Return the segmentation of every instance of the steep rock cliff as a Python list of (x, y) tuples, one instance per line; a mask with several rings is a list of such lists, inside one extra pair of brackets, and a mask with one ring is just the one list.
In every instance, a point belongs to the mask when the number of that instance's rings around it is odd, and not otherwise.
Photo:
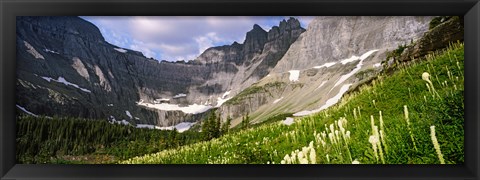
[[(35, 114), (50, 116), (69, 116), (102, 119), (125, 119), (131, 123), (169, 126), (186, 121), (192, 122), (202, 119), (205, 111), (218, 105), (228, 97), (227, 91), (232, 91), (232, 95), (248, 86), (257, 80), (248, 78), (254, 74), (258, 79), (266, 75), (274, 66), (300, 34), (305, 30), (299, 26), (298, 20), (294, 19), (280, 23), (281, 27), (290, 27), (278, 30), (271, 35), (256, 24), (247, 34), (243, 45), (235, 42), (231, 45), (210, 48), (196, 59), (188, 62), (160, 62), (145, 57), (142, 53), (112, 45), (105, 41), (97, 27), (79, 17), (17, 17), (17, 105)], [(201, 108), (193, 112), (192, 109)], [(271, 51), (273, 46), (276, 51)]]
[[(256, 83), (265, 89), (258, 93), (253, 93), (246, 96), (243, 101), (230, 101), (220, 108), (220, 112), (224, 117), (231, 116), (235, 118), (233, 125), (238, 124), (241, 119), (240, 117), (249, 113), (253, 123), (260, 122), (271, 116), (284, 113), (293, 113), (297, 116), (303, 116), (317, 112), (340, 101), (342, 95), (366, 79), (380, 71), (382, 67), (380, 62), (386, 58), (386, 52), (394, 49), (403, 44), (420, 39), (427, 30), (431, 17), (316, 17), (309, 25), (307, 31), (301, 34), (269, 74)], [(277, 87), (270, 87), (262, 86), (270, 83), (280, 83), (284, 85)]]

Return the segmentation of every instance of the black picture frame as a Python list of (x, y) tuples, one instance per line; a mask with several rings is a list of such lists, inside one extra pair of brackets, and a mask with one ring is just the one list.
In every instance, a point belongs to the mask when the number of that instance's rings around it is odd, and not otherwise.
[[(407, 1), (395, 0), (303, 0), (297, 1), (275, 0), (196, 0), (142, 0), (138, 1), (130, 0), (105, 0), (93, 1), (65, 0), (61, 1), (55, 0), (1, 0), (0, 5), (0, 25), (1, 29), (0, 38), (1, 43), (0, 54), (0, 162), (0, 179), (4, 180), (19, 179), (246, 179), (403, 179), (479, 179), (479, 111), (479, 69), (480, 41), (479, 37), (480, 27), (480, 4), (478, 0), (411, 0)], [(318, 16), (355, 15), (393, 15), (397, 16), (412, 15), (455, 15), (464, 16), (465, 26), (465, 161), (463, 165), (129, 165), (41, 165), (15, 164), (15, 59), (16, 54), (15, 37), (15, 16), (56, 16), (58, 15), (76, 16), (97, 15), (201, 15), (254, 15), (258, 16), (267, 15), (313, 15)]]

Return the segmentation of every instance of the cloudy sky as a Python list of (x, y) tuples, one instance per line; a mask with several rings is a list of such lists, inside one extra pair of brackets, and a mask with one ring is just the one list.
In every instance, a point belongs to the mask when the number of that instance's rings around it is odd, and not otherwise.
[[(216, 17), (189, 17), (185, 16), (179, 17), (170, 16), (156, 17), (128, 17), (112, 16), (106, 17), (86, 16), (82, 16), (82, 18), (95, 24), (109, 43), (125, 48), (140, 51), (146, 56), (161, 60), (175, 61), (180, 60), (192, 60), (209, 47), (232, 44), (235, 40), (239, 43), (243, 43), (246, 33), (251, 30), (254, 24), (258, 24), (266, 31), (270, 30), (272, 26), (278, 25), (281, 20), (290, 18), (287, 16), (277, 16), (273, 17), (269, 16), (247, 17), (230, 16)], [(301, 26), (305, 28), (314, 17), (295, 17), (301, 21)]]

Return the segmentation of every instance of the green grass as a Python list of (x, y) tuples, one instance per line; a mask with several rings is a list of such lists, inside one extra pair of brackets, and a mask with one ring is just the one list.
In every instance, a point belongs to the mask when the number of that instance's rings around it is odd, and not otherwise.
[[(289, 126), (278, 123), (272, 123), (237, 132), (230, 133), (220, 138), (142, 156), (119, 162), (125, 164), (258, 164), (286, 162), (286, 155), (297, 157), (292, 163), (299, 163), (297, 155), (302, 152), (310, 158), (311, 149), (315, 149), (315, 163), (328, 164), (350, 164), (355, 160), (362, 164), (439, 164), (440, 162), (430, 136), (430, 126), (436, 126), (436, 134), (442, 154), (447, 164), (464, 164), (464, 78), (463, 74), (464, 54), (463, 44), (458, 43), (450, 46), (447, 50), (428, 56), (423, 61), (416, 61), (407, 66), (401, 68), (389, 76), (381, 75), (369, 85), (365, 85), (343, 97), (340, 103), (326, 110), (314, 115), (295, 119), (295, 123)], [(372, 129), (371, 116), (374, 116), (374, 125), (383, 130), (383, 137), (377, 145), (377, 156), (372, 145), (369, 141), (370, 137), (375, 134)], [(426, 82), (422, 78), (423, 72), (428, 72), (438, 95), (431, 92), (427, 89)], [(328, 135), (332, 129), (339, 131), (339, 139), (334, 132), (332, 140)], [(404, 112), (405, 104), (408, 108), (409, 126), (407, 123)], [(384, 125), (380, 128), (379, 115), (381, 110)], [(337, 121), (343, 118), (347, 119), (340, 128)], [(378, 153), (383, 152), (383, 159)], [(351, 135), (345, 139), (347, 132)]]
[(262, 86), (259, 86), (255, 84), (250, 87), (249, 87), (242, 91), (240, 93), (224, 103), (227, 105), (234, 105), (238, 104), (244, 100), (250, 98), (254, 98), (249, 96), (251, 95), (263, 92), (267, 93), (269, 88), (277, 87), (277, 88), (285, 85), (285, 83), (283, 82), (270, 82), (272, 83), (268, 83)]

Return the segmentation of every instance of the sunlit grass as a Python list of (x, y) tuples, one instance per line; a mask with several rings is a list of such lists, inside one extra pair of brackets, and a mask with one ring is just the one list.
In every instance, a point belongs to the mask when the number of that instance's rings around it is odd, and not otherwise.
[(124, 164), (275, 164), (309, 163), (330, 164), (444, 164), (460, 164), (464, 162), (464, 94), (464, 77), (463, 73), (464, 55), (464, 47), (462, 42), (451, 45), (447, 50), (427, 56), (425, 60), (414, 62), (391, 75), (381, 75), (370, 84), (361, 86), (358, 91), (352, 92), (345, 96), (337, 105), (311, 116), (296, 119), (292, 125), (288, 126), (278, 123), (272, 123), (228, 134), (220, 138), (147, 155), (133, 158), (119, 163)]

